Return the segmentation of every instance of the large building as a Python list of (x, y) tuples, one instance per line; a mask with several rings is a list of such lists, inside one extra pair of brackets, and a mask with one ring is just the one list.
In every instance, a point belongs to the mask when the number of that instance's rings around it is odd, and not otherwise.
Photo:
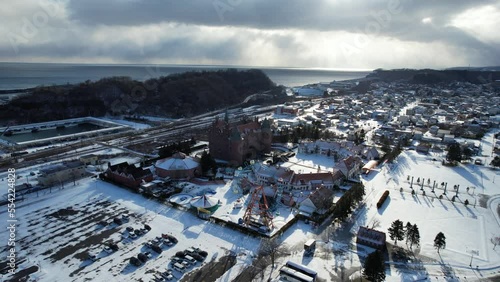
[(85, 174), (85, 169), (84, 164), (80, 161), (76, 160), (74, 161), (66, 161), (57, 164), (51, 165), (40, 170), (39, 174), (37, 178), (39, 184), (45, 186), (59, 185), (67, 181), (73, 181), (82, 178)]
[(260, 122), (256, 120), (244, 122), (237, 124), (230, 124), (227, 114), (223, 121), (217, 117), (209, 130), (209, 146), (210, 154), (216, 159), (227, 161), (231, 164), (236, 165), (241, 165), (245, 160), (257, 158), (259, 154), (270, 152), (272, 140), (271, 121), (267, 120)]
[(155, 165), (156, 173), (159, 177), (165, 178), (169, 177), (171, 179), (189, 179), (194, 177), (199, 171), (200, 164), (197, 160), (180, 152), (178, 152), (169, 158), (158, 160)]

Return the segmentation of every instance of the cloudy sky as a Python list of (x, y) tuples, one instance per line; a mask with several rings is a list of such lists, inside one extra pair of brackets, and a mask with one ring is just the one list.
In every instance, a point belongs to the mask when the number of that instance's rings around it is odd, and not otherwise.
[(349, 69), (448, 67), (457, 66), (479, 66), (500, 65), (500, 1), (484, 0), (315, 0), (308, 1), (292, 0), (65, 0), (18, 0), (2, 6), (0, 32), (0, 61), (19, 62), (129, 63), (176, 64), (208, 64)]

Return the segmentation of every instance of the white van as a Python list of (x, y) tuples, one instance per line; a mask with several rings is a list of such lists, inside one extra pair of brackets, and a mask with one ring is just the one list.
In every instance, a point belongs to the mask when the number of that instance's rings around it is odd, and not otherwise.
[(174, 269), (182, 273), (186, 272), (185, 271), (185, 266), (179, 263), (174, 263), (173, 265), (173, 269)]
[(196, 263), (196, 260), (192, 257), (189, 255), (185, 255), (184, 259), (193, 265)]

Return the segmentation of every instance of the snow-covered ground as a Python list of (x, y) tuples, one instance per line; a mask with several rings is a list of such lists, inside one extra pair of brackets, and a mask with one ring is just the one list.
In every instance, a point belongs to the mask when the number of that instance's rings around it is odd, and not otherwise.
[[(154, 271), (165, 271), (172, 255), (194, 245), (209, 253), (205, 262), (221, 257), (231, 251), (252, 256), (258, 247), (259, 240), (200, 219), (190, 213), (166, 206), (105, 182), (93, 179), (80, 180), (77, 186), (69, 185), (63, 190), (53, 189), (52, 193), (46, 191), (19, 204), (15, 214), (18, 221), (16, 240), (18, 244), (17, 254), (18, 260), (25, 259), (19, 266), (21, 270), (32, 265), (38, 265), (41, 269), (32, 277), (40, 281), (139, 281), (150, 281)], [(176, 237), (180, 242), (172, 247), (165, 247), (161, 255), (152, 252), (153, 258), (140, 267), (134, 267), (129, 264), (129, 258), (147, 250), (144, 244), (162, 233), (170, 233)], [(120, 240), (126, 226), (141, 227), (145, 223), (151, 226), (152, 230), (136, 239)], [(103, 219), (109, 221), (113, 218), (127, 212), (132, 213), (130, 221), (120, 226), (112, 224), (102, 228), (96, 223)], [(103, 243), (109, 241), (118, 242), (119, 250), (109, 255), (103, 251)], [(76, 214), (59, 216), (57, 212), (70, 207)], [(7, 242), (8, 234), (6, 228), (1, 229), (0, 240)], [(95, 262), (85, 259), (87, 254), (96, 254), (99, 259)], [(252, 260), (240, 260), (238, 264), (248, 264)], [(7, 217), (6, 212), (2, 211), (0, 215)], [(175, 276), (180, 277), (180, 273), (174, 271)]]
[[(370, 226), (374, 223), (378, 225), (377, 229), (386, 232), (392, 222), (397, 219), (418, 225), (421, 237), (421, 246), (417, 253), (429, 259), (430, 263), (422, 263), (426, 273), (430, 276), (442, 277), (444, 268), (453, 276), (464, 277), (473, 280), (483, 276), (490, 276), (500, 271), (500, 249), (493, 250), (493, 245), (489, 240), (494, 236), (500, 236), (500, 219), (497, 211), (500, 201), (498, 178), (499, 171), (483, 166), (471, 164), (462, 164), (456, 167), (447, 167), (434, 160), (436, 156), (420, 154), (414, 151), (405, 151), (401, 155), (394, 164), (383, 166), (364, 178), (367, 195), (366, 200), (367, 208), (360, 211), (357, 217), (356, 226), (350, 231), (355, 233), (360, 225)], [(388, 274), (388, 281), (410, 281), (415, 278), (399, 271), (393, 266)], [(439, 255), (433, 246), (433, 241), (438, 232), (443, 232), (446, 237), (446, 247)], [(377, 210), (376, 203), (384, 190), (390, 190), (390, 195), (383, 207)], [(413, 185), (417, 195), (412, 195), (410, 186), (411, 176), (414, 180)], [(447, 183), (447, 194), (438, 199), (444, 192), (441, 182)], [(425, 197), (420, 185), (416, 181), (420, 177), (420, 183), (425, 179), (424, 185)], [(456, 195), (455, 184), (458, 188), (458, 198), (452, 203), (451, 198)], [(489, 148), (485, 146), (483, 150), (485, 155), (490, 155)], [(436, 181), (435, 193), (431, 192), (434, 181)], [(477, 271), (470, 270), (471, 261), (473, 266)], [(464, 205), (466, 199), (469, 203), (468, 207)], [(402, 186), (404, 192), (399, 192)]]
[[(355, 234), (360, 226), (368, 226), (386, 232), (393, 221), (397, 219), (417, 225), (421, 236), (421, 246), (413, 248), (416, 256), (405, 263), (390, 263), (387, 269), (387, 281), (477, 281), (500, 273), (500, 247), (494, 250), (490, 238), (500, 235), (500, 218), (497, 210), (500, 204), (499, 171), (486, 166), (467, 164), (451, 167), (443, 166), (440, 161), (441, 155), (426, 155), (411, 151), (404, 151), (393, 164), (383, 165), (362, 178), (366, 188), (365, 205), (353, 213), (351, 223), (317, 228), (300, 221), (278, 237), (289, 247), (290, 255), (278, 259), (278, 268), (288, 260), (304, 264), (316, 270), (323, 281), (344, 281), (361, 268), (361, 259), (373, 250), (355, 243)], [(120, 281), (151, 280), (154, 271), (164, 271), (172, 255), (191, 246), (199, 247), (210, 254), (205, 262), (218, 259), (230, 250), (238, 254), (236, 265), (224, 274), (218, 281), (232, 281), (245, 266), (250, 264), (258, 249), (260, 240), (219, 225), (204, 221), (185, 211), (169, 207), (108, 183), (93, 179), (82, 179), (75, 186), (68, 184), (65, 189), (53, 188), (51, 193), (45, 190), (38, 195), (30, 194), (28, 199), (18, 204), (16, 211), (18, 222), (16, 239), (19, 244), (18, 255), (21, 270), (35, 264), (42, 269), (33, 276), (41, 281)], [(237, 221), (246, 209), (234, 210), (233, 205), (238, 198), (246, 203), (248, 196), (243, 196), (228, 183), (224, 185), (191, 186), (183, 192), (195, 195), (207, 189), (213, 190), (223, 205), (216, 211), (215, 216)], [(157, 255), (138, 268), (129, 265), (128, 259), (146, 250), (144, 243), (163, 233), (171, 233), (179, 239), (179, 243)], [(289, 160), (305, 171), (330, 170), (334, 161), (324, 155), (298, 155)], [(129, 239), (121, 240), (121, 235), (127, 226), (140, 227), (146, 222), (153, 230), (135, 240)], [(97, 226), (97, 221), (107, 220), (126, 212), (133, 213), (130, 222), (121, 225)], [(318, 247), (313, 257), (303, 257), (303, 243), (310, 238), (318, 239)], [(481, 156), (488, 164), (491, 157), (491, 133), (483, 138)], [(289, 208), (281, 207), (276, 215), (276, 225), (284, 224), (293, 215)], [(437, 253), (433, 246), (433, 241), (438, 231), (446, 235), (446, 248)], [(120, 242), (118, 251), (109, 255), (102, 251), (103, 243), (110, 241)], [(382, 208), (376, 209), (376, 203), (386, 189), (391, 193)], [(69, 207), (76, 211), (75, 215), (60, 216), (55, 213)], [(278, 271), (268, 267), (263, 277), (277, 277)], [(3, 226), (0, 230), (0, 241), (6, 242), (9, 234)], [(96, 254), (99, 260), (93, 263), (84, 259), (87, 253)], [(96, 153), (110, 155), (122, 153), (115, 149), (107, 149)], [(412, 176), (416, 195), (412, 195), (410, 185)], [(440, 183), (447, 183), (447, 193), (439, 200), (445, 189)], [(458, 199), (451, 201), (455, 193), (458, 185)], [(0, 213), (0, 217), (8, 216), (4, 208)], [(18, 172), (27, 174), (31, 170), (27, 168)], [(407, 248), (404, 242), (398, 242), (399, 247)], [(431, 191), (435, 180), (435, 194)], [(468, 206), (463, 205), (465, 200), (469, 202)], [(112, 163), (122, 161), (115, 158)], [(174, 272), (178, 278), (181, 273)], [(255, 281), (260, 281), (260, 274)]]

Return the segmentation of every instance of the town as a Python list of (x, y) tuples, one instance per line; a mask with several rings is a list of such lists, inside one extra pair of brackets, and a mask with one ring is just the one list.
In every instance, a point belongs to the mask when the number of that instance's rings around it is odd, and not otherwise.
[[(8, 174), (15, 171), (16, 255), (16, 269), (12, 272), (7, 261), (0, 260), (2, 281), (18, 281), (28, 277), (34, 281), (92, 280), (131, 281), (352, 281), (359, 279), (374, 281), (494, 281), (500, 277), (500, 251), (495, 248), (500, 242), (500, 201), (497, 176), (500, 163), (500, 82), (494, 81), (478, 84), (457, 81), (432, 85), (361, 79), (314, 84), (286, 89), (290, 101), (273, 105), (248, 105), (222, 109), (198, 116), (178, 120), (138, 116), (119, 119), (89, 117), (32, 124), (9, 125), (0, 129), (2, 183), (7, 183)], [(9, 238), (9, 230), (1, 230), (1, 238)], [(1, 200), (6, 207), (10, 196), (6, 193)]]

